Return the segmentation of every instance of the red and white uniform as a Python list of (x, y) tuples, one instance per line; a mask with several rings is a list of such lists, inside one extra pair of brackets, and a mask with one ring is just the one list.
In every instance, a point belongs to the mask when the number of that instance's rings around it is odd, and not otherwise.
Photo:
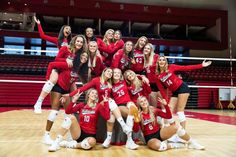
[(174, 92), (182, 85), (183, 81), (177, 76), (176, 76), (174, 72), (177, 71), (186, 71), (191, 70), (198, 69), (202, 68), (202, 64), (193, 65), (183, 66), (172, 64), (170, 66), (169, 64), (168, 72), (164, 72), (156, 76), (156, 84), (160, 91), (162, 96), (168, 101), (167, 97), (164, 90), (163, 85), (167, 88), (173, 92)]
[(59, 51), (55, 59), (55, 61), (59, 61), (66, 62), (66, 59), (69, 57), (74, 58), (75, 56), (75, 54), (70, 51), (67, 46), (62, 46)]
[(82, 103), (76, 104), (74, 107), (74, 103), (70, 103), (66, 109), (65, 111), (67, 115), (68, 114), (74, 113), (78, 111), (79, 113), (79, 124), (82, 130), (87, 133), (90, 134), (96, 134), (96, 129), (98, 118), (99, 114), (100, 115), (106, 120), (108, 120), (110, 117), (110, 112), (109, 107), (107, 102), (105, 102), (104, 105), (99, 104), (99, 103), (93, 108), (90, 107), (84, 103)]
[(106, 66), (110, 67), (112, 63), (112, 59), (114, 54), (120, 49), (123, 48), (124, 44), (124, 41), (122, 40), (117, 41), (116, 43), (112, 43), (108, 45), (106, 45), (102, 40), (102, 39), (97, 38), (97, 42), (99, 50), (103, 56), (104, 57), (103, 59), (105, 63)]
[(91, 65), (94, 64), (90, 62), (93, 62), (93, 59), (90, 58), (89, 62), (88, 60), (88, 65), (91, 71), (92, 75), (94, 75), (96, 77), (101, 75), (103, 70), (105, 69), (105, 67), (101, 58), (102, 57), (96, 56), (95, 56), (96, 58), (95, 63), (96, 61), (96, 66), (94, 67)]
[(38, 29), (40, 37), (41, 38), (45, 40), (53, 43), (59, 47), (57, 48), (61, 48), (61, 46), (68, 45), (68, 43), (67, 39), (64, 39), (61, 45), (58, 45), (58, 38), (57, 37), (53, 37), (46, 35), (45, 34), (42, 28), (41, 24), (38, 24)]
[(131, 101), (129, 94), (128, 88), (125, 81), (124, 80), (113, 84), (112, 89), (112, 95), (117, 105), (121, 104), (125, 104)]
[(123, 71), (127, 70), (129, 67), (128, 67), (130, 60), (128, 57), (128, 56), (125, 55), (123, 49), (121, 49), (117, 51), (113, 57), (112, 63), (111, 66), (113, 68), (118, 68), (122, 70)]
[(141, 73), (143, 71), (144, 67), (144, 55), (142, 50), (138, 50), (136, 49), (135, 48), (134, 53), (133, 55), (136, 63), (131, 65), (131, 70), (135, 72), (136, 73)]
[[(141, 115), (143, 120), (143, 121), (140, 122), (142, 127), (141, 126), (142, 130), (142, 131), (144, 135), (145, 136), (155, 133), (160, 129), (159, 125), (156, 121), (156, 119), (154, 123), (149, 113), (143, 113), (143, 111)], [(154, 117), (156, 118), (158, 116), (163, 118), (168, 119), (172, 118), (172, 115), (169, 107), (167, 106), (169, 105), (165, 105), (166, 112), (164, 112), (160, 109), (156, 108), (152, 111), (154, 111)], [(134, 123), (134, 129), (133, 127), (134, 132), (137, 132), (139, 129), (138, 123)]]
[(70, 94), (71, 97), (75, 95), (78, 91), (79, 89), (80, 93), (86, 91), (91, 88), (95, 88), (98, 92), (99, 102), (103, 100), (103, 96), (107, 96), (109, 98), (111, 95), (111, 89), (108, 84), (108, 82), (104, 82), (104, 84), (101, 84), (100, 77), (97, 77), (93, 79), (89, 82), (83, 86), (72, 92)]
[(58, 79), (57, 84), (61, 87), (66, 91), (69, 91), (72, 84), (78, 80), (78, 74), (74, 73), (71, 72), (73, 71), (67, 70), (63, 70), (65, 71), (61, 71), (59, 74), (59, 75)]
[(144, 96), (148, 98), (149, 94), (151, 93), (151, 89), (149, 85), (145, 83), (142, 83), (142, 86), (138, 89), (136, 89), (136, 87), (134, 85), (128, 86), (129, 94), (131, 98), (131, 99), (136, 105), (137, 100), (139, 96)]
[(68, 70), (68, 69), (70, 70), (66, 61), (67, 57), (74, 58), (75, 56), (75, 54), (69, 51), (68, 47), (67, 46), (63, 46), (59, 51), (56, 57), (54, 62), (49, 63), (48, 66), (46, 74), (46, 80), (48, 80), (52, 71), (52, 69)]
[(156, 73), (155, 75), (156, 71), (156, 66), (159, 55), (157, 54), (156, 54), (152, 57), (154, 57), (152, 65), (145, 67), (144, 68), (144, 69), (146, 73), (146, 77), (149, 79), (150, 83), (155, 83), (156, 81)]

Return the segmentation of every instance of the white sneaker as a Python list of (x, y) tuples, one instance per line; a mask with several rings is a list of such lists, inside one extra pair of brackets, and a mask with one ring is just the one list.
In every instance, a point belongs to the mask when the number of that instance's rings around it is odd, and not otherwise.
[(170, 144), (172, 149), (186, 148), (186, 144), (182, 143), (167, 143)]
[(173, 136), (166, 140), (169, 142), (177, 143), (178, 142), (177, 139), (177, 134), (174, 134)]
[(133, 140), (127, 140), (126, 145), (125, 147), (129, 149), (134, 150), (138, 148), (140, 146), (136, 144), (135, 144)]
[(69, 141), (64, 140), (60, 142), (59, 145), (60, 147), (69, 148), (77, 148), (77, 141), (74, 140), (70, 141)]
[(104, 148), (108, 148), (110, 146), (111, 140), (112, 139), (106, 138), (103, 143), (102, 145)]
[(126, 134), (130, 133), (131, 131), (132, 133), (132, 129), (126, 125), (125, 124), (122, 128), (123, 132)]
[(42, 108), (41, 110), (42, 103), (36, 102), (36, 104), (34, 106), (34, 113), (39, 114), (43, 113), (42, 112)]
[(194, 140), (192, 141), (188, 144), (188, 148), (191, 149), (203, 150), (206, 148), (195, 141)]
[(54, 141), (53, 143), (48, 149), (49, 152), (54, 152), (60, 149), (60, 147), (58, 143)]
[(45, 134), (43, 138), (43, 141), (42, 141), (44, 144), (51, 145), (53, 144), (53, 140), (51, 138), (49, 134)]

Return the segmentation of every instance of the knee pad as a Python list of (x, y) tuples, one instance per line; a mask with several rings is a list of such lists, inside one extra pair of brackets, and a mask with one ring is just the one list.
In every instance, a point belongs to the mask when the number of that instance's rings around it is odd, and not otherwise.
[(186, 133), (185, 129), (183, 128), (181, 127), (183, 126), (179, 126), (177, 131), (177, 135), (180, 137), (184, 136)]
[(44, 85), (42, 90), (47, 93), (50, 93), (54, 85), (52, 82), (48, 81), (44, 84)]
[(186, 118), (184, 112), (177, 112), (178, 117), (180, 122), (186, 121)]
[(164, 141), (160, 143), (160, 148), (157, 150), (162, 151), (168, 150), (167, 149), (167, 143)]
[(72, 123), (70, 118), (69, 117), (65, 117), (62, 123), (61, 127), (68, 130), (70, 128), (71, 124)]
[(110, 119), (106, 121), (108, 122), (113, 123), (115, 122), (115, 117), (110, 111)]
[(171, 119), (167, 119), (168, 123), (171, 124), (175, 122), (174, 118), (172, 117)]
[(58, 111), (56, 110), (51, 110), (48, 117), (48, 120), (54, 122), (58, 114)]
[(81, 142), (81, 147), (86, 150), (90, 149), (91, 147), (89, 143), (87, 138), (85, 139)]
[(112, 99), (111, 98), (108, 102), (109, 104), (109, 108), (112, 112), (113, 111), (117, 108), (118, 108), (118, 107), (114, 100)]

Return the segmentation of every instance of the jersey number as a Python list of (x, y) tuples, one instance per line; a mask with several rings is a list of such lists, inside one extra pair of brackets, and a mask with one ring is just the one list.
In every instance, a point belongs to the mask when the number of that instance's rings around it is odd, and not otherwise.
[(90, 120), (90, 116), (86, 116), (85, 114), (84, 118), (84, 122), (89, 122)]
[(120, 97), (126, 94), (123, 92), (125, 91), (121, 90), (117, 92), (118, 96)]

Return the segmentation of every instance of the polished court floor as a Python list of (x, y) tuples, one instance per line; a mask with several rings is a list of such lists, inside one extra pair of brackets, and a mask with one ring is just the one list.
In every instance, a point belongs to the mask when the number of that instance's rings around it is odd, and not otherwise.
[[(0, 116), (0, 157), (33, 157), (31, 156), (40, 157), (70, 157), (74, 156), (85, 157), (154, 157), (168, 157), (172, 156), (179, 157), (217, 157), (215, 156), (224, 157), (235, 157), (236, 151), (236, 110), (186, 110), (187, 120), (187, 130), (193, 138), (206, 147), (206, 150), (202, 151), (183, 148), (185, 149), (175, 149), (164, 152), (157, 152), (149, 149), (145, 146), (140, 146), (138, 150), (129, 150), (122, 146), (113, 146), (104, 150), (99, 142), (94, 149), (87, 151), (84, 150), (63, 148), (56, 152), (52, 153), (48, 152), (48, 146), (41, 143), (42, 136), (44, 132), (47, 116), (49, 112), (48, 110), (44, 110), (42, 115), (37, 115), (33, 113), (32, 109), (11, 110), (1, 109)], [(52, 135), (54, 138), (63, 118), (62, 112), (61, 112), (52, 129)]]

